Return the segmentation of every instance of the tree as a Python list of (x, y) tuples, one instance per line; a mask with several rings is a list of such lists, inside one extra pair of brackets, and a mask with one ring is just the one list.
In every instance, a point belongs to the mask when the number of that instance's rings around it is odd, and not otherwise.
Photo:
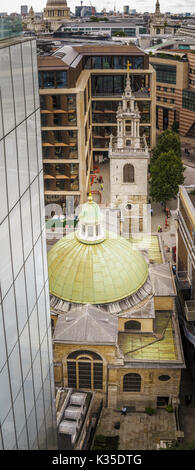
[(179, 127), (179, 122), (175, 120), (174, 121), (171, 127), (171, 128), (173, 132), (178, 133)]
[(184, 180), (184, 174), (183, 176), (184, 168), (181, 160), (172, 149), (167, 152), (163, 153), (155, 160), (153, 162), (150, 169), (151, 178), (150, 185), (150, 194), (152, 198), (155, 202), (162, 202), (165, 208), (168, 200), (175, 198), (179, 190), (179, 185), (183, 184)]
[(158, 139), (157, 144), (157, 145), (152, 152), (151, 165), (162, 153), (167, 152), (170, 150), (173, 150), (175, 155), (181, 158), (181, 145), (179, 135), (175, 132), (169, 129), (167, 129), (167, 130), (161, 133)]
[(113, 36), (124, 37), (126, 37), (126, 33), (123, 31), (117, 31), (113, 33)]

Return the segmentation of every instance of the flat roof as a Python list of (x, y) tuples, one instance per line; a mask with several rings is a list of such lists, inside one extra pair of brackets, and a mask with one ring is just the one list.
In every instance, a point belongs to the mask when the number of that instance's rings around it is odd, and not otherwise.
[(180, 359), (178, 354), (178, 350), (173, 332), (174, 330), (171, 315), (169, 311), (165, 311), (161, 312), (156, 312), (156, 317), (154, 320), (154, 334), (135, 333), (131, 334), (125, 332), (119, 333), (119, 346), (124, 355), (125, 361), (135, 360), (152, 361), (176, 361)]
[(121, 20), (115, 21), (96, 21), (92, 21), (74, 22), (63, 24), (60, 29), (66, 27), (79, 27), (77, 28), (84, 27), (99, 27), (99, 28), (107, 26), (109, 28), (107, 29), (114, 27), (125, 27), (129, 28), (137, 26), (146, 26), (146, 20), (142, 19), (137, 20), (133, 18), (132, 18), (128, 20), (119, 19)]
[(115, 44), (110, 45), (106, 45), (102, 44), (103, 45), (89, 45), (73, 46), (74, 50), (75, 50), (80, 53), (85, 55), (94, 54), (102, 54), (102, 53), (111, 55), (120, 54), (130, 54), (132, 53), (138, 55), (136, 54), (143, 55), (147, 55), (145, 52), (133, 44), (125, 45), (113, 45)]
[(21, 35), (22, 36), (16, 36), (8, 38), (0, 39), (0, 49), (2, 48), (9, 47), (13, 45), (14, 45), (25, 42), (35, 40), (35, 37), (25, 37)]
[(154, 263), (160, 264), (164, 262), (163, 261), (159, 242), (159, 238), (157, 235), (143, 234), (138, 234), (137, 236), (133, 235), (134, 236), (130, 236), (130, 240), (133, 246), (141, 251), (146, 251), (147, 253), (148, 258), (149, 262)]
[(52, 69), (64, 69), (69, 67), (63, 60), (59, 58), (54, 55), (50, 56), (49, 55), (45, 56), (39, 56), (37, 57), (38, 63), (38, 68), (41, 69), (47, 69), (47, 70), (51, 68)]

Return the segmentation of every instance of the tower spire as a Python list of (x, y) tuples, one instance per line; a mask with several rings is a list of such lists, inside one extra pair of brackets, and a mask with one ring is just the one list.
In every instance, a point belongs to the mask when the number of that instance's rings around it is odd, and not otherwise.
[(128, 60), (127, 65), (127, 75), (126, 80), (125, 95), (131, 96), (132, 92), (131, 87), (130, 76), (130, 72), (129, 74), (130, 66), (132, 65)]
[(160, 5), (159, 0), (156, 1), (155, 14), (160, 14)]

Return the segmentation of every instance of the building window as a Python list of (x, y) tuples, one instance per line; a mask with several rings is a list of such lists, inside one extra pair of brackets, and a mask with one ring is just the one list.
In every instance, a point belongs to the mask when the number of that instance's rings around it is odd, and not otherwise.
[(162, 375), (157, 378), (161, 381), (166, 381), (170, 380), (170, 376), (168, 375)]
[(163, 397), (159, 396), (157, 398), (157, 407), (166, 407), (169, 403), (169, 397), (165, 397), (167, 396)]
[(96, 69), (101, 69), (102, 67), (102, 57), (100, 56), (95, 56), (97, 57), (92, 57), (92, 70), (93, 68)]
[(96, 353), (89, 351), (75, 351), (68, 356), (67, 364), (68, 374), (68, 387), (77, 388), (96, 390), (102, 390), (103, 384), (103, 362), (101, 357)]
[(164, 65), (157, 64), (153, 63), (152, 65), (156, 71), (156, 81), (158, 82), (171, 83), (176, 84), (176, 66), (172, 66), (164, 64)]
[(185, 89), (184, 91), (183, 89), (182, 103), (182, 107), (190, 110), (195, 111), (195, 92), (187, 89)]
[(126, 183), (130, 183), (134, 182), (134, 169), (133, 165), (129, 164), (125, 164), (123, 168), (123, 182)]
[(108, 68), (112, 68), (112, 57), (110, 56), (103, 56), (102, 59), (102, 68), (106, 69)]
[(116, 69), (122, 69), (123, 67), (123, 57), (121, 56), (114, 56), (113, 59), (113, 68)]
[(65, 71), (59, 71), (57, 72), (56, 73), (56, 88), (63, 88), (67, 87), (67, 72)]
[(42, 88), (62, 88), (67, 87), (67, 72), (65, 71), (47, 71), (43, 72), (39, 72), (39, 87)]
[(133, 320), (128, 320), (130, 321), (125, 322), (125, 330), (141, 330), (141, 323), (137, 321)]
[(140, 392), (141, 390), (141, 376), (138, 374), (132, 373), (128, 373), (130, 374), (126, 374), (123, 378), (123, 391), (126, 392)]
[(54, 72), (44, 72), (43, 75), (43, 88), (54, 88), (55, 86), (55, 77)]
[[(131, 37), (135, 37), (136, 35), (136, 29), (134, 28), (124, 28), (124, 32), (126, 33), (126, 36)], [(113, 32), (113, 29), (112, 30)]]

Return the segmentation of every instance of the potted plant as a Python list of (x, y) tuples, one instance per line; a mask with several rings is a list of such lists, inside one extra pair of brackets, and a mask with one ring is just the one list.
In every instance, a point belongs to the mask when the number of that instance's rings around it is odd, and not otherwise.
[(154, 411), (156, 410), (150, 407), (146, 407), (145, 410), (146, 413), (151, 416), (151, 415), (155, 414), (156, 411)]
[(166, 408), (167, 412), (172, 413), (173, 412), (173, 408), (172, 404), (168, 404)]

